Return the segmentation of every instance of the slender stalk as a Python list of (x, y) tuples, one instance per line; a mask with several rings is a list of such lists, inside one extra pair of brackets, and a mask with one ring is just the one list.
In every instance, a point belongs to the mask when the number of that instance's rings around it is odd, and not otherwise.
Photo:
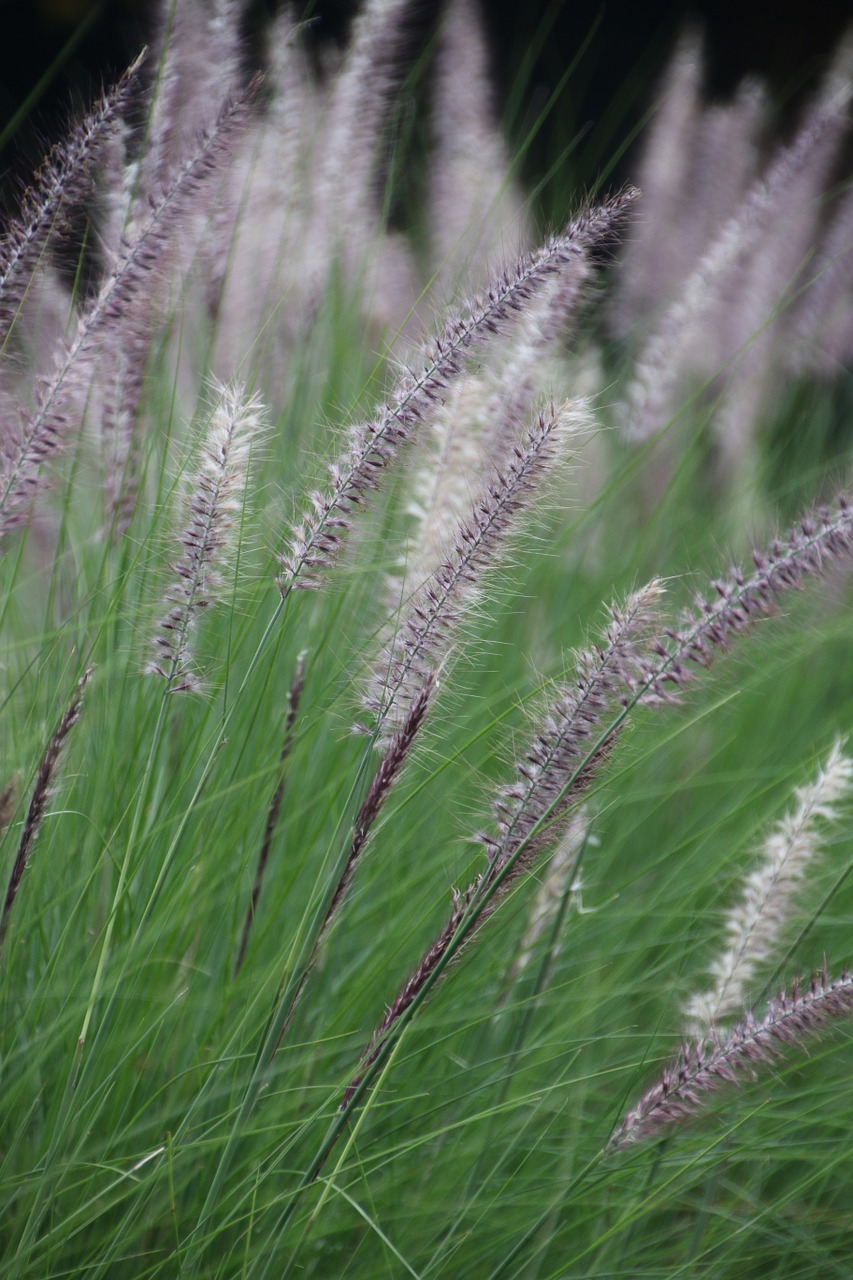
[[(354, 822), (352, 835), (315, 911), (285, 989), (275, 1003), (254, 1061), (252, 1073), (193, 1234), (197, 1236), (212, 1215), (231, 1162), (236, 1144), (256, 1103), (269, 1067), (291, 1022), (324, 936), (334, 919), (353, 876), (377, 817), (412, 748), (417, 734), (429, 708), (434, 690), (434, 682), (429, 680), (412, 706), (404, 724), (395, 736), (376, 772)], [(191, 1245), (192, 1267), (199, 1261), (203, 1246)]]

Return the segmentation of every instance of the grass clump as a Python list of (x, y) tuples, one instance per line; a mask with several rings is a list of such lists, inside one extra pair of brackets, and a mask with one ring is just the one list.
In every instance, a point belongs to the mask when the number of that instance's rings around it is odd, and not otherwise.
[[(0, 928), (2, 1276), (599, 1276), (844, 1274), (853, 1161), (849, 1146), (849, 797), (853, 680), (847, 660), (853, 511), (843, 492), (851, 433), (835, 416), (853, 353), (848, 196), (841, 176), (849, 54), (843, 48), (792, 138), (780, 145), (754, 84), (727, 105), (704, 103), (696, 37), (679, 46), (634, 187), (581, 202), (556, 233), (538, 238), (492, 113), (481, 34), (468, 6), (449, 0), (437, 31), (427, 228), (393, 226), (384, 194), (408, 159), (393, 124), (414, 56), (408, 0), (368, 0), (337, 65), (318, 73), (289, 7), (271, 22), (263, 79), (245, 65), (236, 5), (164, 4), (151, 49), (48, 158), (7, 235), (0, 258), (3, 436), (0, 506), (4, 701), (0, 834), (8, 885)], [(720, 197), (697, 222), (692, 193), (703, 185)], [(722, 186), (720, 138), (739, 163)]]

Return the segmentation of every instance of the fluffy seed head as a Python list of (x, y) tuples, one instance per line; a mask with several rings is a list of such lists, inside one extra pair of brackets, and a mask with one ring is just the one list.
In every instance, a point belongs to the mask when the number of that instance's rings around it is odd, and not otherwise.
[(351, 428), (348, 447), (330, 469), (331, 482), (327, 489), (311, 494), (310, 505), (292, 531), (289, 546), (280, 559), (282, 571), (278, 584), (283, 596), (295, 588), (319, 588), (323, 573), (337, 561), (355, 513), (364, 507), (402, 447), (412, 441), (419, 423), (447, 398), (452, 381), (461, 373), (466, 355), (502, 329), (508, 321), (523, 312), (545, 282), (571, 262), (599, 249), (638, 193), (629, 188), (601, 205), (583, 211), (560, 236), (553, 237), (537, 250), (522, 256), (513, 267), (498, 274), (483, 294), (469, 301), (460, 313), (449, 316), (441, 333), (424, 347), (422, 368), (406, 372), (387, 403), (372, 421)]
[(784, 816), (765, 841), (761, 860), (746, 879), (740, 899), (728, 914), (726, 925), (727, 946), (712, 964), (713, 987), (691, 998), (685, 1010), (692, 1033), (700, 1037), (713, 1024), (742, 1008), (757, 967), (775, 952), (783, 930), (792, 913), (800, 886), (820, 848), (821, 827), (838, 819), (838, 803), (849, 796), (853, 782), (853, 761), (842, 753), (840, 742), (836, 742), (813, 782), (795, 789), (796, 806)]
[(814, 977), (804, 992), (796, 981), (790, 991), (769, 1002), (760, 1020), (749, 1014), (723, 1039), (712, 1029), (711, 1039), (687, 1045), (613, 1132), (608, 1145), (609, 1150), (622, 1149), (643, 1138), (656, 1137), (675, 1123), (692, 1117), (705, 1107), (714, 1093), (724, 1086), (736, 1087), (755, 1075), (757, 1068), (772, 1064), (788, 1045), (801, 1046), (810, 1037), (828, 1031), (836, 1020), (853, 1014), (853, 978), (845, 970), (836, 981), (829, 981), (825, 967), (822, 973)]
[(782, 537), (775, 539), (768, 549), (753, 551), (754, 571), (748, 575), (735, 565), (726, 578), (712, 582), (713, 597), (697, 596), (694, 610), (685, 613), (680, 627), (668, 630), (654, 645), (656, 657), (637, 678), (633, 698), (641, 702), (672, 701), (678, 689), (692, 678), (688, 663), (709, 667), (718, 649), (725, 650), (732, 637), (749, 629), (756, 620), (773, 612), (779, 599), (787, 590), (798, 587), (805, 577), (822, 574), (829, 562), (853, 550), (853, 511), (846, 497), (841, 495), (835, 513), (825, 506), (808, 513)]
[(166, 593), (173, 606), (160, 622), (153, 641), (154, 655), (145, 670), (167, 680), (171, 692), (198, 690), (200, 684), (194, 669), (191, 640), (197, 614), (215, 603), (223, 585), (223, 574), (230, 560), (235, 515), (239, 512), (247, 477), (250, 452), (263, 426), (263, 409), (258, 396), (249, 397), (241, 386), (218, 387), (216, 402), (189, 506), (189, 518), (180, 540), (184, 552), (172, 566), (176, 576)]
[(544, 824), (558, 821), (587, 780), (585, 761), (596, 741), (606, 734), (608, 722), (630, 698), (648, 665), (646, 646), (658, 620), (662, 585), (656, 579), (628, 598), (623, 606), (612, 605), (603, 641), (577, 655), (575, 682), (558, 686), (524, 753), (516, 763), (516, 780), (502, 789), (493, 803), (498, 831), (496, 836), (480, 835), (496, 874), (525, 846), (525, 865), (551, 837)]
[(469, 607), (481, 590), (483, 576), (503, 548), (520, 514), (541, 491), (542, 482), (558, 456), (558, 440), (588, 425), (587, 407), (569, 404), (541, 413), (519, 442), (515, 443), (476, 497), (469, 514), (457, 527), (455, 538), (441, 563), (409, 602), (396, 634), (378, 661), (365, 702), (385, 742), (391, 726), (397, 725), (425, 678), (436, 671), (447, 655), (463, 609)]

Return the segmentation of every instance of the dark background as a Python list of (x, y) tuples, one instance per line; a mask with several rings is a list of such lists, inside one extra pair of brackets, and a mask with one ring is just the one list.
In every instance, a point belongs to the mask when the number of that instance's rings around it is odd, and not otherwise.
[[(572, 137), (595, 138), (596, 153), (588, 149), (585, 162), (591, 170), (619, 151), (634, 132), (649, 102), (650, 88), (687, 18), (700, 21), (707, 40), (709, 91), (725, 95), (746, 71), (758, 71), (768, 79), (781, 110), (792, 112), (815, 79), (851, 17), (850, 0), (790, 1), (769, 6), (730, 2), (685, 6), (609, 0), (606, 4), (576, 0), (478, 0), (492, 40), (497, 83), (510, 114), (506, 124), (515, 140), (536, 133), (526, 166), (538, 173)], [(119, 73), (149, 36), (154, 4), (145, 0), (0, 0), (0, 130), (0, 178), (25, 171), (60, 131), (70, 106), (88, 102), (102, 81)], [(313, 40), (342, 39), (354, 8), (353, 0), (313, 0)], [(249, 58), (257, 53), (250, 45), (271, 0), (248, 0), (246, 26)], [(421, 0), (425, 29), (438, 0)], [(553, 97), (545, 123), (537, 120)], [(516, 85), (515, 114), (509, 88)], [(577, 63), (567, 80), (565, 72), (575, 58)]]

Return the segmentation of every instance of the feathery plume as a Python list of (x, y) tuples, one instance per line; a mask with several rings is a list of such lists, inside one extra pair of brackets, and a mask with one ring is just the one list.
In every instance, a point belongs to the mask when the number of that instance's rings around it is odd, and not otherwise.
[(482, 277), (490, 260), (507, 245), (530, 243), (530, 230), (520, 191), (512, 179), (507, 147), (498, 129), (481, 14), (473, 0), (451, 0), (443, 13), (435, 81), (433, 117), (435, 148), (431, 202), (432, 255), (438, 287), (448, 294), (461, 280)]
[(144, 55), (140, 55), (112, 87), (104, 92), (89, 113), (71, 129), (69, 135), (52, 149), (37, 173), (33, 187), (25, 192), (20, 212), (0, 241), (0, 336), (4, 341), (23, 302), (29, 283), (41, 260), (49, 237), (63, 226), (65, 210), (81, 201), (89, 192), (93, 170), (111, 132), (119, 124), (136, 82), (136, 74)]
[(9, 917), (30, 859), (34, 844), (46, 814), (48, 802), (54, 790), (57, 772), (69, 733), (79, 718), (85, 690), (92, 672), (91, 667), (84, 672), (77, 684), (73, 698), (60, 720), (49, 741), (38, 768), (35, 784), (14, 863), (7, 886), (0, 922), (0, 946), (4, 940), (8, 927)]
[(138, 175), (138, 163), (131, 159), (133, 133), (128, 121), (122, 116), (108, 133), (102, 151), (98, 185), (93, 213), (98, 243), (102, 257), (112, 266), (119, 258), (132, 221), (136, 182)]
[(278, 825), (285, 789), (286, 776), (284, 767), (291, 751), (304, 681), (304, 654), (300, 654), (297, 660), (296, 668), (288, 693), (288, 708), (285, 720), (284, 733), (278, 763), (279, 778), (268, 811), (252, 889), (251, 898), (244, 921), (239, 948), (234, 970), (235, 977), (240, 970), (244, 960), (249, 937), (255, 916), (274, 834)]
[(784, 537), (775, 539), (767, 550), (753, 552), (754, 572), (748, 576), (736, 566), (731, 569), (728, 578), (712, 582), (714, 598), (697, 595), (694, 611), (685, 613), (679, 628), (669, 630), (654, 646), (657, 659), (638, 676), (633, 693), (635, 701), (672, 701), (675, 688), (688, 682), (691, 676), (687, 661), (706, 668), (712, 664), (715, 649), (725, 649), (733, 636), (747, 630), (757, 619), (773, 612), (778, 598), (787, 590), (798, 587), (805, 577), (822, 573), (828, 563), (853, 549), (853, 509), (844, 495), (839, 497), (835, 514), (825, 506), (809, 512)]
[(618, 336), (628, 336), (661, 299), (669, 301), (690, 262), (681, 240), (680, 229), (687, 224), (696, 129), (701, 117), (702, 40), (693, 29), (682, 35), (669, 64), (637, 174), (637, 186), (645, 194), (632, 221), (630, 238), (626, 246), (611, 312), (611, 324)]
[(45, 460), (61, 449), (73, 424), (81, 419), (89, 389), (88, 376), (104, 342), (126, 340), (137, 324), (136, 307), (140, 306), (148, 324), (151, 314), (150, 298), (162, 282), (171, 262), (168, 245), (185, 218), (195, 210), (206, 182), (228, 158), (245, 120), (257, 85), (255, 81), (241, 96), (225, 104), (212, 131), (202, 140), (153, 209), (98, 294), (80, 318), (75, 336), (58, 354), (55, 371), (38, 389), (36, 411), (23, 414), (23, 429), (0, 478), (0, 535), (23, 523), (34, 496), (42, 484), (40, 469)]
[[(821, 185), (826, 166), (847, 126), (846, 111), (850, 89), (842, 90), (834, 77), (810, 111), (792, 142), (778, 150), (764, 174), (756, 180), (734, 214), (724, 224), (677, 296), (647, 339), (637, 359), (625, 407), (626, 435), (635, 440), (644, 440), (665, 424), (673, 412), (678, 384), (694, 354), (708, 349), (707, 323), (724, 291), (778, 221), (780, 210), (791, 212), (787, 197), (792, 184), (809, 192), (810, 202)], [(730, 357), (730, 353), (716, 360), (711, 375)], [(727, 308), (726, 325), (732, 319)]]
[(620, 1150), (643, 1138), (656, 1137), (672, 1124), (692, 1117), (706, 1106), (712, 1094), (724, 1086), (739, 1086), (745, 1079), (754, 1078), (757, 1068), (776, 1062), (787, 1045), (802, 1047), (803, 1040), (829, 1031), (834, 1022), (853, 1013), (853, 976), (844, 971), (839, 979), (829, 981), (825, 966), (823, 972), (813, 978), (804, 992), (796, 981), (790, 991), (769, 1002), (761, 1018), (757, 1019), (750, 1013), (723, 1039), (715, 1031), (710, 1040), (687, 1045), (613, 1132), (607, 1150)]
[(194, 149), (198, 137), (210, 127), (210, 105), (220, 100), (223, 87), (237, 84), (239, 68), (239, 0), (160, 0), (154, 44), (157, 78), (154, 89), (140, 184), (143, 196), (168, 180), (168, 176)]
[[(851, 94), (847, 84), (839, 84), (835, 67), (820, 101), (836, 105), (837, 123), (816, 141), (810, 161), (790, 177), (783, 197), (763, 236), (738, 275), (736, 293), (730, 305), (724, 305), (717, 322), (719, 366), (727, 365), (724, 401), (713, 420), (719, 468), (725, 481), (743, 484), (743, 471), (749, 466), (755, 451), (755, 428), (780, 381), (789, 378), (790, 342), (786, 312), (797, 287), (807, 287), (807, 264), (818, 240), (826, 189), (847, 122), (844, 110)], [(853, 65), (847, 70), (847, 80), (853, 79)]]
[(265, 80), (262, 111), (247, 131), (245, 141), (228, 172), (209, 257), (210, 297), (216, 325), (213, 367), (229, 373), (249, 359), (277, 395), (287, 376), (289, 347), (306, 328), (316, 306), (318, 282), (327, 266), (325, 246), (323, 269), (314, 262), (315, 232), (311, 182), (316, 169), (315, 152), (320, 143), (323, 106), (291, 7), (283, 7), (276, 16), (270, 35), (270, 66)]
[(412, 477), (406, 512), (413, 522), (404, 553), (388, 575), (387, 605), (392, 610), (401, 600), (406, 601), (440, 565), (456, 526), (462, 522), (471, 507), (472, 494), (482, 483), (489, 459), (487, 441), (491, 433), (485, 410), (490, 397), (486, 375), (479, 371), (464, 374), (453, 382), (446, 400), (428, 421), (428, 436), (422, 447), (423, 460)]
[(455, 538), (443, 561), (408, 603), (393, 639), (384, 649), (376, 665), (364, 704), (373, 715), (379, 743), (387, 744), (390, 731), (397, 726), (428, 674), (435, 672), (446, 657), (461, 613), (480, 593), (482, 576), (500, 553), (534, 494), (539, 495), (544, 478), (556, 460), (560, 439), (590, 425), (586, 407), (568, 404), (541, 414), (477, 495), (469, 515), (459, 524)]
[[(116, 542), (127, 531), (136, 505), (140, 454), (138, 425), (139, 411), (155, 324), (162, 303), (155, 288), (146, 298), (147, 316), (140, 302), (134, 304), (133, 324), (128, 323), (119, 334), (104, 333), (97, 359), (97, 374), (91, 377), (88, 420), (98, 422), (104, 497), (104, 535)], [(130, 129), (126, 125), (114, 131), (106, 150), (98, 209), (98, 233), (102, 254), (113, 271), (121, 261), (139, 231), (138, 162), (130, 160)]]
[(182, 535), (183, 556), (173, 567), (177, 577), (166, 593), (173, 606), (160, 622), (153, 643), (155, 654), (145, 670), (166, 679), (170, 692), (197, 691), (201, 685), (193, 668), (192, 635), (197, 615), (213, 603), (222, 587), (222, 575), (230, 556), (234, 514), (238, 512), (246, 481), (250, 454), (263, 426), (263, 409), (258, 396), (248, 397), (242, 386), (217, 387), (217, 402), (211, 417), (202, 464), (197, 477), (190, 505), (190, 519)]
[[(680, 265), (679, 279), (673, 282), (674, 292), (705, 251), (727, 219), (734, 214), (760, 171), (760, 132), (766, 108), (767, 92), (761, 81), (748, 76), (739, 86), (732, 101), (706, 106), (697, 123), (697, 137), (690, 144), (694, 159), (683, 198), (684, 215), (678, 226), (684, 237), (683, 255), (676, 255)], [(649, 303), (645, 311), (646, 316), (658, 314), (663, 304), (672, 299), (659, 293)], [(665, 220), (660, 220), (657, 231), (662, 243), (668, 238)]]
[(650, 125), (644, 153), (638, 169), (638, 184), (644, 195), (622, 253), (622, 262), (609, 312), (611, 330), (619, 337), (636, 340), (678, 295), (681, 288), (728, 218), (733, 215), (759, 172), (759, 133), (766, 95), (760, 83), (751, 77), (742, 82), (732, 103), (704, 106), (700, 103), (702, 44), (696, 33), (688, 33), (679, 43), (671, 60), (661, 102)]
[(472, 495), (488, 473), (493, 457), (504, 457), (522, 431), (543, 365), (583, 301), (594, 268), (587, 257), (579, 257), (545, 284), (515, 325), (509, 339), (485, 370), (467, 373), (453, 382), (447, 399), (431, 417), (428, 456), (414, 477), (408, 512), (416, 521), (403, 560), (403, 575), (390, 575), (389, 600), (407, 600), (438, 567), (447, 553), (454, 531), (470, 509)]
[(797, 372), (818, 374), (825, 377), (833, 377), (853, 357), (853, 184), (839, 201), (815, 260), (808, 285), (793, 308), (789, 329), (794, 346), (793, 361)]
[(565, 232), (519, 260), (514, 269), (501, 273), (481, 297), (474, 299), (460, 315), (450, 315), (440, 335), (427, 346), (421, 370), (406, 373), (386, 405), (371, 422), (351, 428), (348, 450), (331, 467), (331, 486), (324, 492), (315, 492), (300, 524), (294, 526), (288, 550), (280, 557), (279, 590), (286, 596), (293, 588), (318, 588), (322, 571), (331, 567), (339, 555), (355, 511), (365, 505), (371, 491), (380, 486), (382, 474), (405, 444), (409, 443), (419, 422), (447, 397), (450, 381), (460, 373), (465, 355), (500, 330), (502, 325), (524, 310), (547, 278), (600, 243), (638, 193), (631, 188), (598, 207), (583, 211)]
[[(348, 1086), (341, 1105), (346, 1106), (388, 1034), (425, 987), (455, 944), (459, 929), (473, 904), (495, 885), (499, 898), (516, 878), (530, 869), (545, 846), (556, 839), (574, 802), (608, 754), (612, 733), (596, 748), (594, 759), (585, 761), (595, 732), (603, 731), (606, 715), (625, 701), (625, 681), (631, 686), (645, 666), (641, 651), (647, 634), (657, 617), (661, 586), (656, 580), (632, 595), (621, 609), (613, 605), (604, 644), (577, 656), (578, 678), (574, 686), (560, 689), (524, 756), (516, 765), (518, 781), (502, 789), (494, 805), (499, 829), (497, 838), (480, 834), (475, 838), (484, 845), (489, 859), (486, 871), (475, 878), (464, 891), (454, 890), (452, 911), (445, 925), (396, 996), (362, 1056), (357, 1075)], [(494, 894), (472, 920), (462, 945), (467, 945), (498, 904)]]
[(819, 848), (819, 825), (837, 820), (839, 802), (850, 794), (853, 778), (853, 761), (842, 753), (840, 742), (836, 742), (812, 783), (795, 789), (796, 809), (786, 814), (765, 841), (762, 860), (747, 878), (740, 900), (728, 914), (726, 923), (727, 947), (711, 966), (713, 987), (692, 997), (684, 1009), (693, 1035), (705, 1035), (714, 1024), (742, 1008), (757, 967), (775, 951), (782, 930), (789, 919), (799, 886)]
[(103, 354), (98, 380), (101, 403), (100, 426), (104, 460), (105, 533), (116, 542), (127, 532), (136, 506), (140, 468), (139, 415), (146, 370), (150, 353), (150, 333), (130, 331), (124, 347), (111, 342)]
[(388, 119), (391, 99), (402, 78), (401, 53), (408, 23), (413, 19), (413, 0), (367, 0), (356, 18), (344, 62), (331, 89), (316, 185), (315, 206), (321, 239), (327, 242), (327, 267), (337, 252), (342, 252), (350, 262), (358, 263), (375, 233), (379, 209), (375, 186), (378, 146)]

